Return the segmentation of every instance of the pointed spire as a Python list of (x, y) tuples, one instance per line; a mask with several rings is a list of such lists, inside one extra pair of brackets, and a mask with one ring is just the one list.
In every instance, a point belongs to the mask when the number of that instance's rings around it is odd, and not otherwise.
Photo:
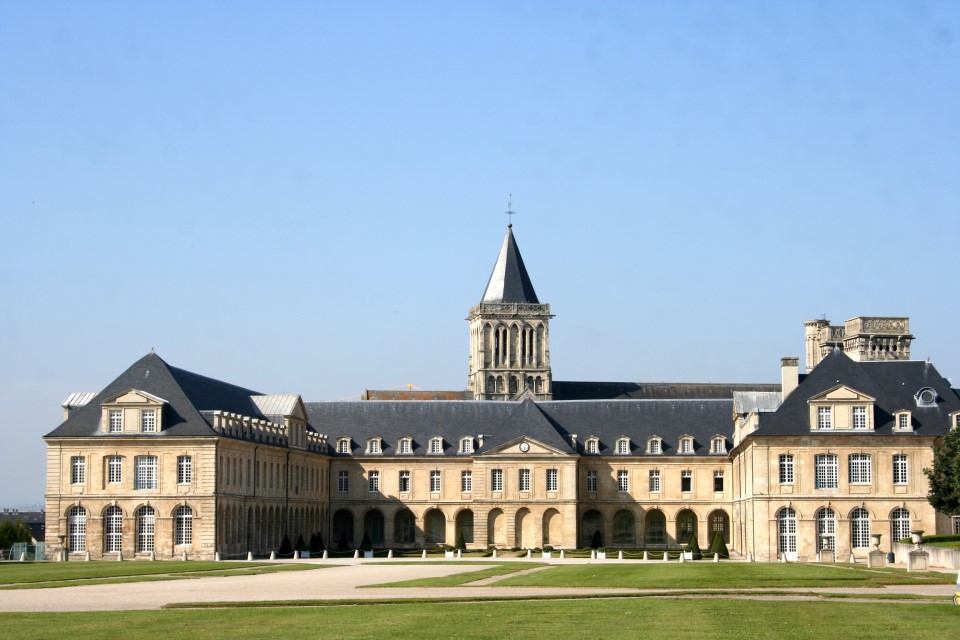
[(482, 299), (484, 303), (525, 303), (540, 304), (524, 265), (523, 261), (512, 232), (512, 223), (507, 229), (505, 238)]

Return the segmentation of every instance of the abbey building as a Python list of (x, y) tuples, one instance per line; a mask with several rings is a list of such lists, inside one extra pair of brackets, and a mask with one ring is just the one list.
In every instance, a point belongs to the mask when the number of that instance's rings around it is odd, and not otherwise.
[(179, 369), (150, 352), (98, 392), (70, 394), (64, 402), (64, 422), (47, 435), (46, 542), (51, 555), (64, 549), (70, 556), (192, 558), (270, 553), (286, 534), (291, 541), (319, 533), (329, 548), (341, 544), (355, 549), (366, 536), (376, 548), (424, 548), (465, 542), (468, 548), (584, 547), (598, 540), (608, 548), (676, 549), (696, 538), (704, 549), (719, 533), (732, 552), (770, 561), (780, 558), (827, 561), (867, 555), (871, 534), (882, 533), (884, 549), (913, 530), (958, 532), (960, 521), (936, 513), (928, 503), (924, 468), (931, 466), (933, 441), (960, 424), (960, 396), (930, 363), (911, 361), (908, 319), (857, 317), (838, 327), (820, 319), (804, 324), (807, 374), (800, 373), (799, 358), (782, 358), (778, 383), (726, 384), (555, 381), (551, 375), (549, 338), (550, 306), (538, 299), (510, 226), (480, 302), (468, 311), (470, 356), (466, 391), (367, 391), (367, 401), (309, 402), (296, 395), (271, 395)]

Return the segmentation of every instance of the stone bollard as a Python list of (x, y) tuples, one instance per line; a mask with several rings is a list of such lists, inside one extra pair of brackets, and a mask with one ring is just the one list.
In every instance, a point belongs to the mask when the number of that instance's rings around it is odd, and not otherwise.
[(620, 550), (618, 552), (618, 560), (623, 560), (624, 557), (623, 552), (624, 551)]
[(156, 559), (155, 552), (153, 551), (151, 551), (149, 555), (149, 560), (151, 561), (155, 561)]
[(221, 554), (218, 550), (216, 553), (215, 551), (214, 561), (216, 562), (220, 562), (221, 560)]
[(86, 551), (84, 555), (84, 560), (88, 562), (91, 561), (91, 555), (89, 551)]
[(495, 547), (493, 550), (492, 558), (497, 558), (498, 556), (498, 551)]
[(188, 559), (188, 555), (186, 550), (185, 549), (182, 553), (182, 561), (187, 561)]
[(247, 561), (253, 561), (253, 555), (252, 551), (248, 551), (247, 557)]
[(851, 552), (849, 556), (849, 561), (850, 563), (854, 564), (856, 563), (856, 559), (855, 555)]
[(356, 559), (360, 558), (359, 557), (359, 549), (355, 549), (354, 552), (353, 558)]
[(747, 555), (747, 562), (750, 563), (754, 562), (752, 552), (748, 552)]
[(327, 559), (329, 558), (328, 551), (329, 550), (325, 549), (323, 550), (322, 559)]
[(271, 561), (275, 561), (276, 559), (276, 552), (275, 550), (271, 550), (269, 558)]
[(528, 549), (526, 554), (526, 558), (528, 559), (532, 558), (532, 550), (530, 549)]
[(392, 559), (394, 556), (393, 550), (389, 548), (387, 556), (388, 559)]
[(565, 559), (565, 551), (566, 550), (562, 549), (560, 551), (560, 559)]
[(781, 563), (785, 563), (786, 561), (786, 557), (785, 553), (781, 553), (778, 557), (778, 562)]
[(642, 560), (644, 561), (648, 561), (649, 559), (649, 555), (647, 550), (644, 550)]
[(427, 550), (423, 548), (421, 556), (422, 559), (426, 559), (427, 557)]
[(592, 559), (596, 559), (597, 557), (597, 553), (595, 549), (591, 549), (591, 554), (590, 558)]
[(667, 550), (664, 550), (663, 553), (662, 558), (662, 562), (669, 562), (669, 556)]
[(457, 556), (455, 556), (459, 559), (462, 558), (462, 551), (461, 549), (457, 549)]
[(123, 561), (123, 557), (122, 552), (118, 552), (117, 555), (117, 561)]
[(299, 550), (294, 550), (293, 557), (294, 560), (299, 560), (300, 558)]
[(719, 562), (720, 558), (720, 557), (719, 553), (715, 553), (713, 558), (713, 562)]
[(685, 562), (685, 559), (684, 552), (681, 550), (679, 557), (679, 562), (681, 563)]
[(25, 562), (26, 560), (26, 552), (21, 552), (19, 559), (20, 562)]

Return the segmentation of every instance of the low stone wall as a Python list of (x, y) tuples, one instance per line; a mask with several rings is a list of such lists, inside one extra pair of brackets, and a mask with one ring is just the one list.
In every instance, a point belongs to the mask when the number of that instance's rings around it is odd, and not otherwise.
[[(960, 549), (953, 549), (929, 545), (921, 545), (921, 548), (929, 554), (929, 566), (934, 567), (940, 567), (952, 569), (960, 569)], [(895, 562), (906, 564), (909, 552), (914, 549), (914, 545), (901, 543), (893, 543), (893, 551), (895, 555)]]

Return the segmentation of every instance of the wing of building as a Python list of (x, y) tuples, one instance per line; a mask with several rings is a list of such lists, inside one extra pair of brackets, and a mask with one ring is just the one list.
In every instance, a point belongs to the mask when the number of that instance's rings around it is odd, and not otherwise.
[(550, 306), (539, 302), (510, 226), (481, 301), (469, 311), (469, 369), (466, 391), (366, 391), (365, 401), (305, 402), (297, 395), (268, 395), (173, 367), (154, 353), (147, 354), (97, 393), (71, 393), (64, 402), (64, 422), (47, 435), (46, 539), (49, 552), (96, 557), (224, 557), (269, 554), (287, 540), (322, 539), (327, 547), (357, 548), (366, 537), (377, 548), (422, 548), (463, 543), (470, 548), (584, 547), (599, 542), (610, 548), (676, 549), (696, 538), (702, 548), (721, 535), (731, 552), (761, 559), (834, 559), (867, 554), (872, 534), (882, 533), (886, 546), (917, 529), (944, 532), (960, 530), (960, 521), (935, 513), (926, 500), (928, 486), (922, 469), (931, 465), (933, 442), (960, 423), (960, 397), (930, 363), (909, 360), (911, 336), (907, 318), (856, 318), (836, 328), (824, 320), (806, 322), (803, 335), (810, 373), (800, 375), (798, 358), (783, 358), (778, 383), (730, 384), (553, 381), (549, 353)]

